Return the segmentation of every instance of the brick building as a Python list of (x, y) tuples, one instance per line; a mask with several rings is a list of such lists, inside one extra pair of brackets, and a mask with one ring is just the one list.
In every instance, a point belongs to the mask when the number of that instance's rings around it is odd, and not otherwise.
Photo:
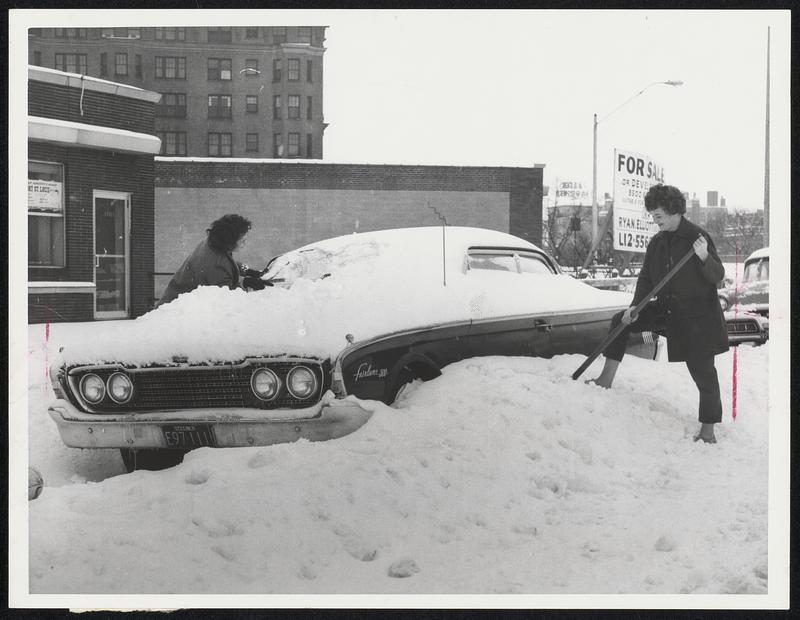
[(253, 222), (246, 246), (235, 253), (236, 259), (262, 269), (272, 256), (327, 237), (388, 228), (441, 225), (440, 214), (452, 225), (481, 227), (509, 232), (537, 244), (542, 240), (542, 165), (528, 168), (350, 164), (289, 161), (232, 160), (157, 157), (155, 165), (155, 298), (160, 297), (171, 275), (205, 234), (205, 230), (212, 221), (226, 213), (239, 213)]
[(162, 154), (172, 156), (322, 159), (323, 153), (323, 63), (325, 27), (255, 27), (33, 28), (29, 30), (29, 64), (111, 80), (162, 93), (162, 99), (156, 109), (155, 132), (162, 140)]
[(153, 191), (154, 157), (161, 145), (154, 133), (154, 110), (160, 94), (124, 85), (39, 67), (28, 66), (28, 305), (30, 322), (82, 321), (106, 318), (121, 318), (139, 315), (148, 310), (153, 286)]

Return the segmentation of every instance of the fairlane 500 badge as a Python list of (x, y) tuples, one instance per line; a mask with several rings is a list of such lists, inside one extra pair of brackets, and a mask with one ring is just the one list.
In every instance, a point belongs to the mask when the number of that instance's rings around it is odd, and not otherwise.
[(356, 381), (361, 379), (374, 378), (382, 379), (386, 377), (388, 373), (388, 369), (384, 368), (376, 369), (372, 367), (371, 363), (361, 363), (359, 366), (354, 375)]

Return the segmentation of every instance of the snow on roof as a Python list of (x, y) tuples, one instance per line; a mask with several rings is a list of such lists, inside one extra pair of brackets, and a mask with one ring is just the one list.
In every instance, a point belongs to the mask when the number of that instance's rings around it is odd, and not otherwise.
[(445, 259), (442, 263), (442, 227), (424, 227), (348, 235), (302, 247), (278, 258), (267, 275), (286, 278), (284, 285), (253, 292), (204, 286), (129, 322), (96, 326), (93, 337), (66, 347), (63, 358), (69, 363), (117, 362), (128, 363), (169, 362), (174, 354), (184, 356), (191, 362), (241, 360), (250, 356), (306, 355), (333, 359), (347, 344), (345, 336), (351, 333), (358, 342), (393, 333), (449, 323), (561, 311), (628, 306), (630, 294), (597, 290), (566, 275), (548, 275), (465, 268), (466, 249), (470, 246), (509, 246), (535, 249), (526, 241), (498, 231), (455, 227), (445, 229)]
[(113, 150), (154, 154), (160, 150), (161, 142), (159, 138), (152, 135), (115, 128), (35, 116), (28, 116), (28, 139), (54, 142)]
[(406, 162), (342, 161), (292, 158), (288, 159), (261, 158), (219, 157), (184, 157), (158, 156), (154, 160), (165, 162), (189, 163), (196, 162), (229, 163), (278, 164), (296, 164), (335, 165), (371, 166), (414, 167), (420, 166), (428, 167), (463, 168), (512, 168), (527, 169), (540, 168), (543, 164), (537, 164), (531, 167), (521, 166), (476, 164), (472, 163), (464, 163), (460, 164), (450, 161), (446, 163), (424, 162)]
[(747, 261), (763, 258), (769, 258), (769, 247), (765, 247), (755, 251), (748, 256)]
[(110, 93), (122, 96), (156, 102), (160, 100), (162, 94), (125, 84), (101, 79), (83, 74), (68, 72), (29, 64), (28, 69), (29, 80), (40, 81), (65, 85), (71, 87)]

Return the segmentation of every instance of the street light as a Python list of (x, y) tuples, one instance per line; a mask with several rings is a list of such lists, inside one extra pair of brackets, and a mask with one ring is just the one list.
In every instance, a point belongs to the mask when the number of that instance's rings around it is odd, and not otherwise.
[(657, 81), (647, 85), (599, 120), (598, 120), (596, 112), (593, 117), (593, 168), (592, 191), (592, 250), (588, 253), (585, 265), (589, 262), (599, 246), (598, 231), (597, 179), (597, 128), (598, 124), (632, 101), (653, 86), (661, 84), (677, 87), (683, 85), (683, 81), (672, 80), (667, 81)]

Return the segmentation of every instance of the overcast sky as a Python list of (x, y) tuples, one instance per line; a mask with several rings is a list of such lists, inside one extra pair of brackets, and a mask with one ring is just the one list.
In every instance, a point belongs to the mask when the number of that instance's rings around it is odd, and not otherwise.
[[(763, 204), (767, 26), (771, 26), (773, 194), (788, 186), (789, 115), (789, 12), (766, 11), (167, 11), (47, 11), (59, 17), (52, 25), (254, 25), (303, 24), (328, 26), (324, 67), (325, 160), (364, 163), (443, 164), (525, 166), (545, 164), (545, 185), (555, 185), (557, 180), (579, 181), (590, 187), (592, 172), (592, 114), (598, 113), (598, 194), (612, 191), (613, 148), (643, 153), (664, 167), (666, 181), (705, 200), (706, 190), (718, 190), (732, 207), (761, 208)], [(681, 88), (655, 84), (619, 110), (615, 109), (654, 81), (683, 80)]]

